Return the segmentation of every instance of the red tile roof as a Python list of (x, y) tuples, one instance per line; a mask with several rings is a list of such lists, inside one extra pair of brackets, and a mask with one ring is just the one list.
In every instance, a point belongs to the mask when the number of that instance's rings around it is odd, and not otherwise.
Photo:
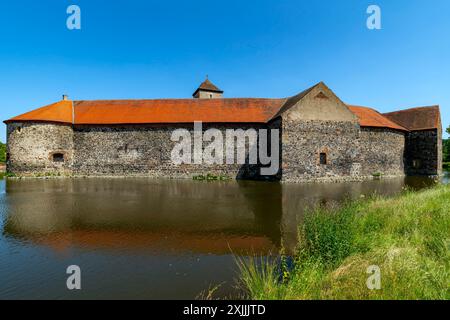
[(201, 121), (207, 123), (237, 123), (241, 122), (250, 123), (267, 123), (273, 117), (283, 104), (284, 99), (168, 99), (164, 100), (127, 100), (105, 101), (78, 101), (74, 103), (75, 109), (75, 124), (128, 124), (151, 123), (192, 123), (195, 121)]
[(285, 99), (270, 99), (236, 98), (234, 99), (174, 99), (152, 100), (111, 100), (73, 101), (74, 119), (72, 119), (72, 101), (62, 101), (24, 114), (5, 121), (5, 123), (20, 121), (37, 121), (58, 122), (78, 124), (140, 124), (147, 123), (151, 124), (172, 123), (192, 123), (197, 120), (207, 123), (268, 123), (284, 103)]
[(393, 112), (389, 113), (385, 113), (384, 116), (401, 125), (412, 131), (419, 130), (425, 130), (436, 129), (441, 128), (441, 120), (439, 106), (432, 106), (428, 107), (420, 107)]
[(359, 106), (348, 105), (349, 109), (357, 116), (359, 120), (360, 126), (365, 127), (377, 127), (388, 128), (405, 131), (409, 131), (406, 128), (394, 122), (387, 118), (377, 111), (371, 108)]
[[(5, 121), (5, 123), (27, 121), (55, 122), (59, 123), (93, 125), (138, 124), (161, 124), (192, 123), (197, 120), (207, 123), (266, 123), (274, 119), (294, 105), (310, 92), (317, 85), (291, 98), (281, 99), (240, 98), (222, 99), (167, 99), (145, 100), (109, 100), (77, 101), (64, 100), (23, 114)], [(384, 115), (371, 108), (348, 105), (349, 109), (357, 116), (362, 127), (381, 127), (404, 131), (429, 129), (440, 126), (440, 118), (439, 107), (418, 108), (385, 114)]]

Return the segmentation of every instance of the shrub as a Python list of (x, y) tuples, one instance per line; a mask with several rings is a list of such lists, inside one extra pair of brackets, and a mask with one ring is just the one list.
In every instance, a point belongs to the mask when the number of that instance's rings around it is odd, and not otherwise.
[(299, 248), (300, 258), (308, 256), (310, 258), (316, 259), (327, 265), (333, 266), (345, 259), (352, 252), (354, 243), (354, 227), (352, 224), (355, 217), (355, 204), (349, 204), (340, 210), (333, 212), (322, 208), (318, 208), (312, 211), (306, 213), (304, 222), (299, 229), (301, 247)]

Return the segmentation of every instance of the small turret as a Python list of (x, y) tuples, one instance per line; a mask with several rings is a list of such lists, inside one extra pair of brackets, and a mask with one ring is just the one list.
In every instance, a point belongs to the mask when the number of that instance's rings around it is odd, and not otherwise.
[(200, 99), (207, 99), (222, 98), (223, 96), (223, 91), (221, 90), (210, 81), (209, 82), (208, 76), (207, 76), (205, 81), (201, 83), (201, 84), (196, 90), (193, 94), (193, 98)]

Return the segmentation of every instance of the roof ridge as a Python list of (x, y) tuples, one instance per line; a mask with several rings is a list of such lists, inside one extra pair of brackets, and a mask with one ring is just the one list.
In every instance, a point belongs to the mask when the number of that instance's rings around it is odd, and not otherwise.
[(151, 99), (153, 98), (147, 99), (93, 99), (73, 100), (74, 103), (91, 102), (124, 102), (133, 101), (137, 102), (142, 101), (190, 101), (194, 102), (199, 101), (206, 101), (235, 100), (273, 100), (271, 101), (278, 100), (283, 100), (288, 98), (271, 98), (251, 97), (236, 97), (232, 98), (225, 98), (203, 99), (181, 98), (157, 98)]
[(382, 114), (390, 114), (394, 113), (405, 112), (410, 111), (423, 109), (440, 108), (440, 105), (431, 105), (429, 106), (421, 106), (415, 107), (404, 109), (393, 111), (387, 112)]

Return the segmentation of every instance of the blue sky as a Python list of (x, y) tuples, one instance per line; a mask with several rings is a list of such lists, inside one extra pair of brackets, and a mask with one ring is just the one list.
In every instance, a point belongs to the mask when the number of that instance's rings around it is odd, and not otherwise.
[[(60, 100), (62, 94), (67, 93), (73, 99), (170, 98), (189, 97), (206, 75), (225, 92), (225, 97), (285, 97), (301, 91), (322, 80), (345, 102), (373, 107), (382, 112), (424, 105), (440, 104), (445, 128), (450, 124), (450, 0), (420, 0), (373, 1), (355, 0), (325, 1), (266, 1), (212, 1), (154, 1), (48, 0), (34, 1), (3, 1), (0, 12), (0, 118), (4, 120), (35, 108)], [(366, 10), (369, 4), (378, 4), (382, 11), (382, 30), (367, 30), (366, 25)], [(82, 30), (68, 30), (66, 26), (66, 9), (71, 3), (81, 7)], [(0, 127), (0, 140), (5, 141), (5, 126)]]

